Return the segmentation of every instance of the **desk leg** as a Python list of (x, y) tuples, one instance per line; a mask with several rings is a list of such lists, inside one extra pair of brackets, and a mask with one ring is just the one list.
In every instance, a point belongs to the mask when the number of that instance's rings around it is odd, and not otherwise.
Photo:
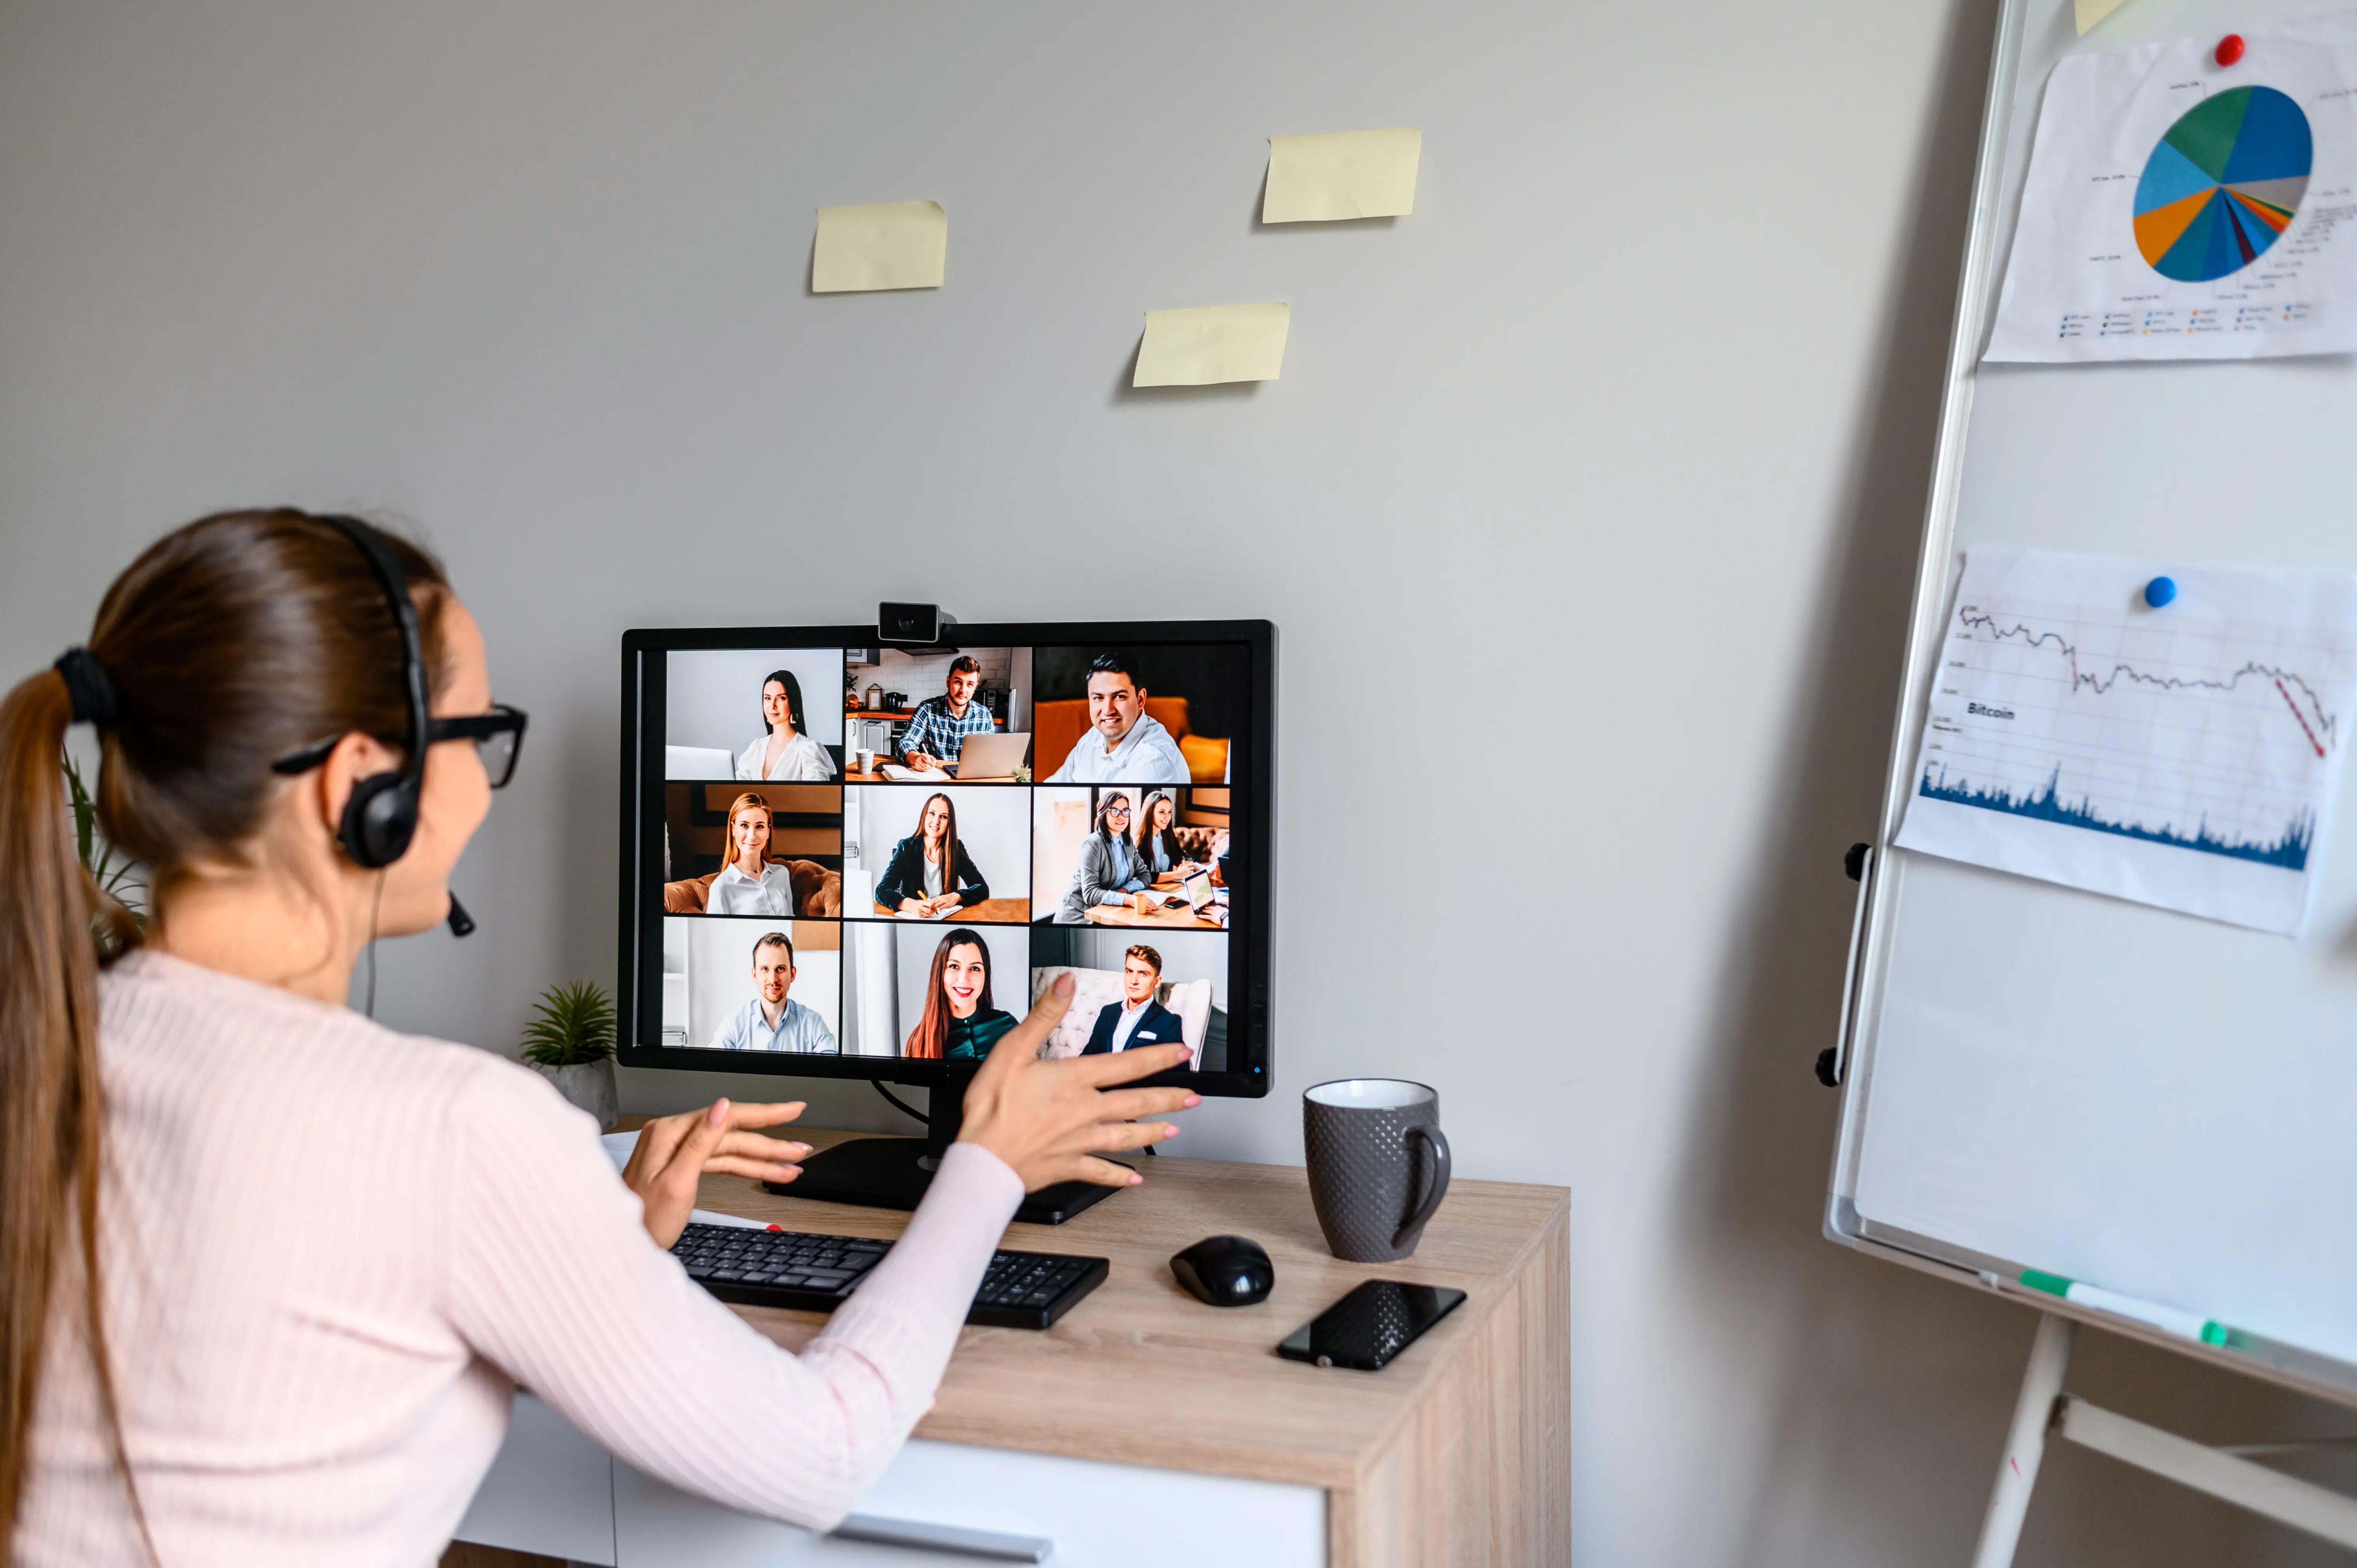
[(1416, 1568), (1444, 1564), (1467, 1568), (1558, 1568), (1570, 1561), (1569, 1254), (1566, 1215), (1540, 1240), (1537, 1254), (1475, 1335), (1455, 1348), (1451, 1374), (1438, 1379), (1390, 1447), (1356, 1486), (1329, 1494), (1329, 1568)]

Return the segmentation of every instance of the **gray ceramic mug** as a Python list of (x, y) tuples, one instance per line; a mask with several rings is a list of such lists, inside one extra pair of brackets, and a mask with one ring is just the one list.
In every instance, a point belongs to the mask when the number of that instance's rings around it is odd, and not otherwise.
[(1304, 1125), (1309, 1187), (1318, 1218), (1333, 1254), (1348, 1262), (1396, 1262), (1413, 1255), (1426, 1225), (1448, 1192), (1451, 1162), (1449, 1144), (1438, 1127), (1437, 1093), (1428, 1086), (1405, 1080), (1357, 1078), (1313, 1086), (1304, 1095)]

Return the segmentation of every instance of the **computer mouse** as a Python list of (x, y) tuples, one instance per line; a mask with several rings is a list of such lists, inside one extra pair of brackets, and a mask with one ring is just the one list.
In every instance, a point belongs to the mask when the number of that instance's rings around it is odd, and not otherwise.
[(1211, 1236), (1171, 1256), (1170, 1270), (1180, 1284), (1197, 1298), (1213, 1306), (1234, 1307), (1257, 1304), (1266, 1299), (1274, 1284), (1274, 1269), (1266, 1251), (1252, 1239), (1232, 1235)]

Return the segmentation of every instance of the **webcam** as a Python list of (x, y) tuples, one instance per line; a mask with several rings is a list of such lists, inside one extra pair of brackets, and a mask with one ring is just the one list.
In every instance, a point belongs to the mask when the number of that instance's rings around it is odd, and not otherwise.
[(877, 634), (880, 642), (920, 646), (928, 646), (943, 642), (956, 619), (933, 604), (880, 602)]

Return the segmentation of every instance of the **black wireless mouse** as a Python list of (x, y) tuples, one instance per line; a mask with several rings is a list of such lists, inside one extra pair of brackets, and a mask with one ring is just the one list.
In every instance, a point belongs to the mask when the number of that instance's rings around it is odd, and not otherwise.
[(1179, 1284), (1199, 1299), (1216, 1307), (1249, 1306), (1265, 1300), (1274, 1285), (1274, 1268), (1265, 1251), (1257, 1242), (1243, 1236), (1219, 1235), (1204, 1239), (1171, 1257), (1170, 1267)]

